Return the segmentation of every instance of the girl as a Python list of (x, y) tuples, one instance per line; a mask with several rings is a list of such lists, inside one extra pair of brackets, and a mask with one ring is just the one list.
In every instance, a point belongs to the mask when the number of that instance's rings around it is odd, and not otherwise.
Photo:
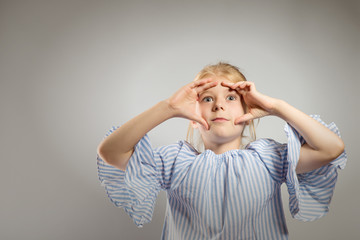
[[(111, 129), (99, 146), (97, 158), (99, 177), (115, 205), (123, 208), (138, 226), (151, 221), (155, 200), (160, 190), (166, 190), (168, 202), (163, 230), (162, 239), (287, 239), (288, 235), (281, 200), (281, 183), (287, 184), (290, 200), (290, 210), (293, 217), (305, 221), (312, 221), (327, 213), (337, 177), (337, 168), (344, 168), (346, 160), (343, 143), (334, 123), (327, 125), (320, 120), (318, 116), (310, 117), (283, 101), (262, 94), (256, 90), (254, 83), (248, 82), (237, 67), (222, 62), (205, 67), (197, 76), (194, 81), (181, 88), (175, 94), (129, 121), (120, 127)], [(199, 152), (187, 141), (179, 141), (178, 143), (153, 149), (146, 134), (160, 123), (176, 116), (190, 120), (190, 137), (193, 129), (198, 129), (205, 151)], [(252, 121), (267, 115), (278, 116), (287, 122), (285, 128), (288, 138), (288, 144), (282, 144), (270, 139), (261, 139), (254, 141), (243, 147), (243, 133), (246, 126), (254, 127)]]

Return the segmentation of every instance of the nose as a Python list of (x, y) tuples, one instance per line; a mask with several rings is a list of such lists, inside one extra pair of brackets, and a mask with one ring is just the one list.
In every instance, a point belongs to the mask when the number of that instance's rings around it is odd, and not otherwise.
[(213, 107), (213, 111), (225, 110), (224, 105), (223, 103), (219, 101), (215, 101)]

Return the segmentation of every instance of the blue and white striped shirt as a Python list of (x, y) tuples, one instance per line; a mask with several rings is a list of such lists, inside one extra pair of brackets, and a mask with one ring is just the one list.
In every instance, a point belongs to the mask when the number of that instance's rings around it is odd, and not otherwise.
[[(345, 152), (331, 163), (323, 167), (304, 174), (296, 174), (295, 169), (299, 157), (300, 147), (304, 142), (303, 138), (290, 125), (286, 125), (285, 130), (288, 137), (288, 144), (282, 144), (270, 139), (260, 139), (251, 143), (243, 150), (233, 150), (217, 155), (209, 149), (200, 154), (185, 141), (170, 145), (153, 149), (146, 134), (138, 143), (125, 171), (120, 170), (107, 164), (98, 156), (97, 160), (99, 177), (113, 203), (118, 207), (122, 207), (133, 220), (136, 225), (140, 227), (144, 224), (151, 221), (156, 198), (160, 190), (166, 190), (168, 202), (162, 236), (162, 239), (288, 239), (288, 234), (281, 199), (281, 184), (285, 183), (288, 188), (290, 198), (289, 203), (292, 216), (303, 221), (312, 221), (326, 214), (333, 192), (337, 177), (337, 168), (344, 169), (346, 161), (346, 156)], [(318, 116), (313, 117), (339, 135), (338, 129), (334, 123), (327, 125), (320, 120)], [(112, 133), (117, 128), (113, 127), (106, 136)]]

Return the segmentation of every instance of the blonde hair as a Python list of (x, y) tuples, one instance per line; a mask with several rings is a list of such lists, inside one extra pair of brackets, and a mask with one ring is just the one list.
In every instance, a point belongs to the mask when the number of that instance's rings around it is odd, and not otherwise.
[[(232, 65), (224, 62), (220, 62), (213, 65), (208, 65), (203, 68), (195, 77), (194, 81), (210, 77), (220, 77), (225, 78), (230, 81), (234, 83), (241, 81), (247, 81), (245, 76), (241, 72), (238, 67)], [(203, 144), (201, 139), (198, 135), (197, 141), (194, 141), (194, 129), (190, 122), (188, 129), (186, 140), (195, 148), (199, 151), (203, 150)], [(249, 132), (250, 136), (244, 136), (244, 130), (241, 136), (243, 139), (244, 137), (249, 138), (249, 142), (256, 140), (255, 126), (253, 120), (251, 120), (248, 125), (249, 127)], [(246, 114), (248, 112), (248, 108), (245, 103), (241, 95), (241, 101)]]

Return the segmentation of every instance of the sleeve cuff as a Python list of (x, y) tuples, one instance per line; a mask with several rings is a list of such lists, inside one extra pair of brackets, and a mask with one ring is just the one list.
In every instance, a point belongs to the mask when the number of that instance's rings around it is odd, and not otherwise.
[[(148, 161), (154, 161), (143, 157), (144, 152), (150, 153), (151, 150), (147, 148), (150, 144), (148, 137), (144, 136), (135, 147), (135, 150), (129, 161), (129, 162), (125, 172), (110, 165), (105, 162), (97, 155), (98, 176), (102, 186), (104, 186), (108, 196), (115, 206), (123, 208), (137, 226), (142, 227), (144, 223), (147, 223), (151, 221), (156, 199), (159, 191), (156, 186), (155, 169), (150, 166), (152, 165), (145, 163)], [(119, 127), (113, 127), (106, 135), (105, 138), (118, 128)], [(152, 155), (151, 153), (148, 157), (149, 159)]]
[[(325, 215), (329, 210), (330, 203), (338, 176), (337, 169), (344, 169), (347, 159), (345, 151), (337, 158), (330, 163), (324, 166), (309, 172), (302, 174), (296, 174), (296, 168), (299, 158), (301, 145), (305, 143), (303, 137), (293, 128), (288, 124), (286, 124), (284, 129), (288, 138), (288, 154), (287, 158), (288, 164), (288, 169), (286, 177), (286, 184), (288, 188), (289, 196), (289, 205), (292, 216), (297, 219), (303, 221), (313, 221)], [(335, 133), (339, 136), (341, 136), (337, 127), (334, 123), (328, 125), (323, 122), (318, 115), (312, 115), (313, 118)]]

